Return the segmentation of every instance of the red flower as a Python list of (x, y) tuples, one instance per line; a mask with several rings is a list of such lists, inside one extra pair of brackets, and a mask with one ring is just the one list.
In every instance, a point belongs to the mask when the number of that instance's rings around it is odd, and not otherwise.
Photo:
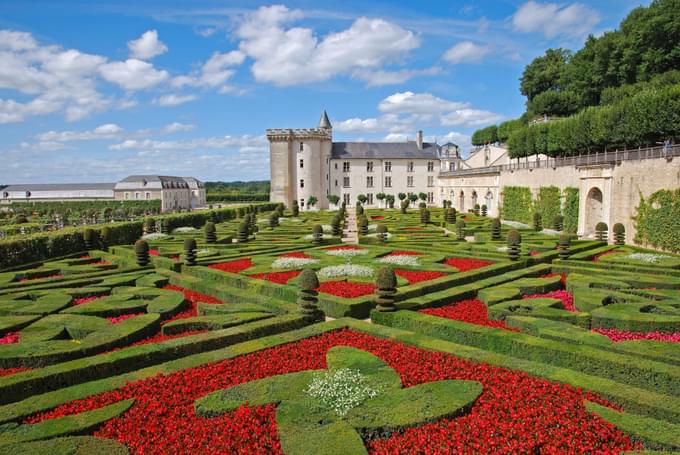
[(547, 298), (552, 298), (561, 300), (563, 305), (564, 309), (570, 312), (578, 312), (573, 303), (573, 295), (565, 290), (560, 290), (542, 294), (527, 295), (522, 298), (524, 299)]
[(422, 253), (413, 251), (403, 250), (393, 250), (386, 256), (421, 256), (424, 254)]
[(18, 367), (14, 368), (10, 368), (0, 369), (0, 377), (4, 377), (13, 375), (19, 373), (32, 370), (32, 368), (22, 367)]
[(376, 221), (383, 220), (384, 220), (385, 217), (383, 216), (378, 215), (374, 216), (371, 216), (371, 219)]
[(606, 336), (615, 342), (619, 342), (633, 340), (650, 340), (677, 343), (680, 343), (680, 332), (669, 333), (661, 332), (641, 332), (627, 331), (615, 329), (595, 328), (592, 331)]
[(74, 306), (85, 304), (95, 300), (99, 299), (108, 295), (109, 294), (103, 294), (101, 295), (97, 295), (86, 297), (77, 298), (72, 300), (72, 305), (76, 305)]
[(238, 273), (254, 265), (251, 258), (247, 257), (242, 259), (235, 260), (214, 264), (208, 265), (209, 268), (231, 273)]
[(248, 275), (252, 278), (266, 280), (274, 283), (281, 284), (287, 284), (289, 280), (298, 276), (302, 272), (298, 270), (294, 270), (292, 271), (269, 272), (263, 273), (254, 274)]
[(151, 249), (147, 252), (149, 252), (149, 255), (154, 256), (159, 256), (159, 251), (156, 249)]
[(564, 289), (566, 286), (567, 278), (567, 274), (565, 273), (547, 273), (549, 274), (542, 275), (541, 278), (548, 278), (553, 277), (560, 276), (560, 281)]
[(19, 341), (20, 336), (19, 332), (10, 332), (1, 337), (0, 338), (0, 345), (18, 343)]
[(106, 319), (110, 321), (112, 324), (116, 324), (128, 319), (130, 319), (141, 315), (146, 313), (137, 313), (133, 314), (127, 314), (115, 317), (107, 317)]
[(290, 252), (279, 255), (279, 257), (300, 258), (307, 259), (311, 259), (312, 257), (303, 252), (299, 251), (295, 252)]
[(404, 278), (411, 284), (427, 281), (442, 277), (448, 275), (442, 272), (436, 271), (415, 271), (399, 269), (396, 269), (395, 272), (396, 275)]
[(463, 258), (447, 258), (444, 263), (447, 265), (457, 268), (461, 272), (465, 272), (470, 270), (474, 270), (480, 268), (493, 264), (493, 262), (483, 260)]
[(488, 309), (486, 305), (483, 301), (474, 299), (465, 300), (449, 305), (437, 308), (424, 309), (419, 311), (421, 313), (460, 321), (472, 324), (503, 329), (511, 331), (519, 332), (519, 329), (507, 326), (505, 321), (489, 320), (488, 315)]
[(345, 298), (354, 298), (374, 293), (376, 288), (374, 284), (370, 283), (366, 283), (342, 281), (327, 281), (320, 284), (318, 291), (321, 292)]
[(22, 278), (17, 281), (21, 282), (32, 281), (36, 280), (49, 279), (63, 278), (65, 276), (62, 274), (54, 274), (52, 275), (42, 276), (38, 276), (30, 278)]
[(534, 256), (540, 255), (539, 254), (539, 252), (535, 250), (531, 250), (529, 253), (529, 255), (533, 257)]

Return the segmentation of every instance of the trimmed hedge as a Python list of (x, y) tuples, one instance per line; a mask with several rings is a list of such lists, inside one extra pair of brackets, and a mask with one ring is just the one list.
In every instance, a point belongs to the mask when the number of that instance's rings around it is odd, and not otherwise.
[(502, 198), (502, 217), (506, 220), (517, 221), (528, 224), (531, 224), (533, 220), (533, 206), (531, 190), (527, 187), (509, 186), (503, 187)]

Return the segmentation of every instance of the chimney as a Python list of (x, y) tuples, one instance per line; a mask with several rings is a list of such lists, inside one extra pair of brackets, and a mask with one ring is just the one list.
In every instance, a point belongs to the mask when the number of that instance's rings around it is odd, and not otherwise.
[(423, 131), (421, 130), (420, 129), (417, 133), (416, 140), (417, 146), (419, 150), (422, 150), (423, 148)]

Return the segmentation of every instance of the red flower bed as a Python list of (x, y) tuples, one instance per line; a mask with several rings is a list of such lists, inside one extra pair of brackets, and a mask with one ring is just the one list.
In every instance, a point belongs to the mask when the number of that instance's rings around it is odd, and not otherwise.
[(159, 256), (159, 251), (156, 249), (150, 249), (149, 251), (149, 255), (154, 256)]
[(542, 294), (527, 295), (523, 297), (523, 299), (546, 298), (552, 298), (561, 300), (563, 305), (564, 309), (570, 312), (578, 312), (573, 303), (573, 295), (565, 290), (560, 290)]
[(464, 272), (484, 267), (493, 264), (493, 262), (483, 260), (463, 258), (447, 258), (444, 263), (447, 265), (457, 268), (460, 272)]
[(112, 324), (116, 324), (128, 319), (130, 319), (144, 314), (146, 313), (135, 313), (133, 314), (127, 314), (119, 316), (113, 317), (107, 317), (106, 319), (110, 321)]
[(547, 273), (549, 274), (542, 275), (541, 278), (547, 278), (559, 276), (562, 287), (566, 288), (567, 277), (567, 273)]
[(325, 281), (327, 282), (322, 282), (317, 290), (321, 292), (345, 298), (354, 298), (374, 293), (376, 288), (375, 284), (369, 283), (364, 283), (344, 281)]
[(15, 368), (10, 368), (0, 369), (0, 377), (4, 377), (9, 376), (23, 372), (32, 370), (32, 368), (22, 367), (19, 367)]
[(301, 258), (304, 259), (311, 259), (312, 257), (303, 252), (299, 251), (295, 252), (290, 252), (281, 254), (277, 257)]
[(615, 254), (621, 254), (624, 252), (615, 250), (611, 250), (601, 253), (597, 254), (592, 258), (592, 262), (599, 262), (599, 260), (601, 257), (610, 255)]
[(393, 250), (386, 256), (421, 256), (424, 254), (422, 253), (413, 251), (403, 250)]
[(535, 257), (533, 256), (538, 256), (539, 254), (539, 252), (535, 250), (531, 250), (529, 253), (530, 256)]
[(274, 283), (281, 284), (287, 284), (289, 280), (298, 276), (302, 272), (298, 270), (294, 270), (292, 271), (288, 271), (272, 272), (253, 274), (249, 275), (250, 277), (258, 279), (266, 280)]
[(348, 330), (342, 330), (272, 348), (203, 366), (132, 382), (119, 389), (65, 404), (51, 411), (28, 418), (25, 423), (32, 423), (94, 409), (128, 398), (136, 398), (135, 404), (126, 413), (107, 422), (95, 432), (95, 436), (114, 439), (126, 444), (135, 454), (256, 453), (282, 453), (276, 432), (275, 406), (241, 407), (233, 412), (211, 418), (196, 417), (193, 401), (214, 391), (261, 378), (312, 369), (326, 368), (325, 355), (330, 347), (340, 345), (354, 346), (379, 356), (400, 374), (404, 387), (445, 379), (474, 380), (482, 383), (484, 390), (467, 415), (439, 421), (393, 434), (388, 438), (368, 441), (368, 451), (374, 454), (417, 453), (612, 453), (641, 448), (641, 444), (634, 444), (627, 435), (585, 409), (584, 398), (606, 405), (606, 401), (578, 388), (534, 377), (524, 373), (462, 359), (447, 353), (426, 350)]
[(449, 305), (437, 308), (424, 309), (419, 311), (421, 313), (450, 319), (477, 325), (503, 329), (511, 331), (519, 332), (519, 329), (512, 327), (508, 327), (504, 321), (490, 320), (488, 317), (488, 308), (484, 302), (476, 299), (465, 300)]
[(396, 275), (404, 278), (411, 284), (427, 281), (442, 277), (448, 275), (442, 272), (436, 271), (413, 271), (400, 269), (396, 269), (395, 272)]
[(377, 216), (371, 216), (371, 219), (376, 221), (383, 220), (386, 218), (383, 216), (375, 215)]
[(74, 299), (71, 303), (76, 306), (88, 303), (106, 296), (109, 294), (103, 294), (101, 295), (96, 295), (87, 297), (83, 297)]
[(680, 332), (669, 333), (661, 332), (637, 332), (614, 329), (596, 328), (592, 331), (606, 336), (615, 342), (619, 342), (633, 340), (648, 340), (668, 342), (676, 343), (680, 343)]
[(325, 250), (362, 250), (363, 248), (353, 245), (338, 245), (340, 246), (335, 246), (324, 248), (322, 249)]
[(208, 266), (209, 268), (231, 273), (238, 273), (254, 265), (251, 258), (247, 257), (242, 259), (235, 260), (214, 264)]
[(10, 332), (1, 337), (0, 338), (0, 345), (18, 343), (19, 341), (20, 336), (19, 332)]
[(65, 276), (62, 274), (53, 274), (55, 275), (39, 276), (31, 278), (22, 278), (17, 281), (21, 282), (24, 282), (37, 280), (50, 279), (62, 278)]
[[(126, 347), (136, 346), (161, 342), (177, 338), (186, 337), (202, 333), (207, 333), (207, 330), (197, 330), (168, 335), (164, 335), (161, 331), (155, 335), (136, 342)], [(122, 349), (123, 348), (118, 348), (111, 351)]]

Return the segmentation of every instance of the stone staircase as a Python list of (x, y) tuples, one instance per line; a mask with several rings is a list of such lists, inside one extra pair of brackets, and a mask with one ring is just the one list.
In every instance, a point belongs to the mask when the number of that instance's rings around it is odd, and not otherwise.
[(346, 215), (342, 238), (342, 242), (349, 244), (359, 244), (358, 229), (356, 215), (356, 211), (354, 207), (347, 207), (346, 211)]

